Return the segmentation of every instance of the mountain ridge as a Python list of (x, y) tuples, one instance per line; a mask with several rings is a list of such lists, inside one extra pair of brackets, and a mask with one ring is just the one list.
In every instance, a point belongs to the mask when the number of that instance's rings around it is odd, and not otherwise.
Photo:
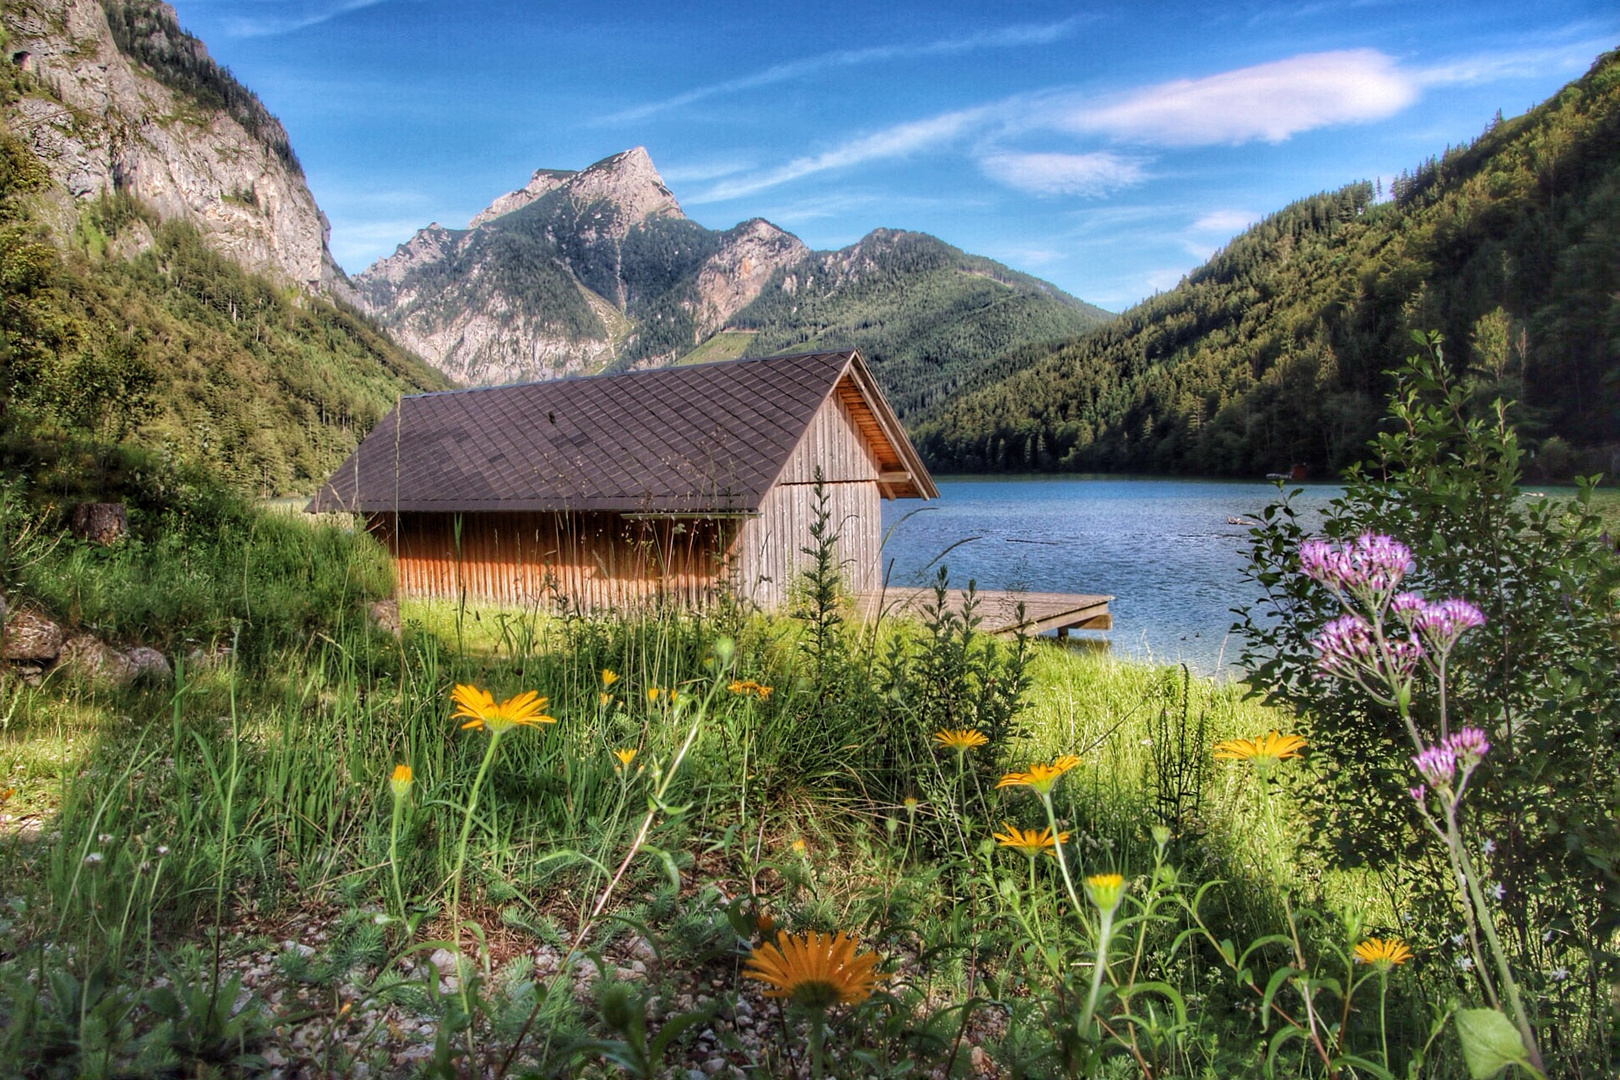
[[(759, 217), (722, 231), (710, 230), (687, 218), (644, 149), (637, 146), (579, 170), (537, 169), (525, 186), (498, 197), (460, 230), (432, 223), (354, 278), (362, 306), (408, 346), (460, 382), (491, 383), (665, 364), (702, 353), (718, 334), (749, 334), (754, 351), (860, 346), (904, 415), (915, 397), (898, 385), (923, 376), (913, 369), (934, 366), (937, 386), (950, 387), (989, 357), (1033, 339), (1059, 339), (1111, 317), (1046, 283), (922, 234), (880, 228), (839, 252), (812, 252), (800, 239)], [(909, 339), (897, 327), (920, 330)]]

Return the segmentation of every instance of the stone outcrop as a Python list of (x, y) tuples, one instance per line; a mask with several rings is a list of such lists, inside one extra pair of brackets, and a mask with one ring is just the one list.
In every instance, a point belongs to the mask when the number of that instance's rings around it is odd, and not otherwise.
[(487, 207), (472, 218), (468, 227), (473, 228), (525, 206), (557, 188), (577, 174), (570, 170), (537, 169), (524, 187), (498, 197)]
[[(17, 100), (11, 124), (44, 163), (55, 182), (76, 200), (94, 199), (104, 192), (127, 191), (166, 219), (182, 219), (197, 227), (209, 244), (246, 268), (352, 301), (353, 290), (327, 249), (329, 227), (289, 153), (279, 124), (265, 114), (267, 127), (254, 135), (225, 110), (207, 108), (163, 83), (119, 50), (99, 0), (7, 0), (2, 18), (12, 53), (25, 52), (40, 87)], [(163, 47), (207, 55), (200, 42), (179, 33), (172, 9), (154, 2), (143, 9), (174, 34)]]
[(699, 339), (703, 338), (724, 327), (731, 316), (756, 299), (776, 270), (794, 265), (809, 254), (809, 249), (796, 237), (761, 219), (754, 219), (738, 226), (729, 232), (720, 251), (707, 260), (698, 274), (694, 315)]
[(66, 633), (60, 625), (40, 614), (27, 609), (16, 609), (8, 614), (0, 631), (0, 660), (39, 664), (51, 664), (58, 658), (67, 639)]

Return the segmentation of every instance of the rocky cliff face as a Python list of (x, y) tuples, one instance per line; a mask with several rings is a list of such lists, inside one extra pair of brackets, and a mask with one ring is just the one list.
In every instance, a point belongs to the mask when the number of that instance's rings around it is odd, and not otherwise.
[(775, 271), (804, 257), (808, 251), (799, 240), (764, 221), (752, 221), (721, 234), (688, 221), (644, 149), (637, 147), (576, 172), (540, 169), (523, 188), (499, 197), (460, 231), (432, 224), (355, 279), (363, 305), (404, 343), (457, 380), (479, 384), (587, 373), (615, 365), (669, 362), (686, 353), (757, 296)]
[(37, 89), (21, 97), (8, 121), (46, 165), (55, 181), (76, 200), (93, 199), (103, 192), (127, 191), (166, 218), (195, 224), (209, 244), (246, 268), (349, 300), (353, 291), (327, 249), (328, 224), (309, 191), (281, 128), (252, 95), (211, 62), (201, 42), (180, 31), (172, 8), (145, 0), (19, 0), (6, 0), (0, 18), (9, 37), (8, 58), (37, 75)]

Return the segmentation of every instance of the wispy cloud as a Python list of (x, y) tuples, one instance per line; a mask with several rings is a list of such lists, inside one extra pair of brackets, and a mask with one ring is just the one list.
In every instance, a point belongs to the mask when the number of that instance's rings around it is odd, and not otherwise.
[(1585, 70), (1596, 56), (1612, 46), (1612, 40), (1605, 38), (1594, 38), (1564, 45), (1491, 52), (1458, 58), (1415, 71), (1415, 81), (1424, 86), (1474, 85), (1512, 78), (1532, 77), (1556, 70), (1574, 74)]
[(695, 103), (713, 97), (731, 94), (805, 77), (826, 70), (899, 60), (963, 54), (986, 49), (1007, 48), (1053, 43), (1069, 36), (1081, 21), (1077, 17), (1056, 23), (1017, 25), (960, 37), (920, 43), (904, 43), (830, 52), (770, 67), (752, 74), (695, 88), (663, 100), (627, 109), (603, 118), (604, 122), (621, 123), (641, 120), (653, 114)]
[(1245, 229), (1259, 219), (1260, 215), (1250, 211), (1238, 209), (1220, 209), (1205, 213), (1192, 223), (1191, 230), (1200, 233), (1216, 233), (1232, 235)]
[(1041, 195), (1074, 195), (1097, 197), (1121, 188), (1139, 183), (1145, 178), (1141, 161), (1105, 151), (1080, 154), (1064, 153), (996, 153), (985, 156), (980, 162), (982, 170), (992, 178), (1013, 188)]
[(231, 6), (242, 9), (222, 20), (225, 32), (232, 37), (262, 37), (290, 33), (323, 23), (352, 11), (372, 6), (386, 0), (243, 0)]
[(1420, 95), (1420, 80), (1378, 50), (1359, 49), (1302, 55), (1195, 79), (1182, 79), (1149, 86), (1109, 103), (1072, 102), (1051, 118), (1056, 127), (1078, 133), (1105, 135), (1124, 142), (1179, 147), (1242, 143), (1260, 140), (1276, 143), (1313, 128), (1383, 119), (1411, 105)]
[(953, 112), (893, 126), (869, 135), (851, 140), (820, 154), (801, 157), (775, 169), (723, 182), (689, 200), (693, 204), (715, 203), (750, 194), (818, 173), (881, 159), (900, 158), (946, 144), (977, 128), (991, 114), (987, 107)]

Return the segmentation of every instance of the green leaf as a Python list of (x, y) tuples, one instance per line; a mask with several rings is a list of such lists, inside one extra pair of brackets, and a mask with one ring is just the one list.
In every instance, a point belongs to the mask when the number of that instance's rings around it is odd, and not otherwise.
[(1528, 1055), (1518, 1031), (1507, 1017), (1498, 1010), (1487, 1008), (1462, 1009), (1456, 1013), (1455, 1022), (1467, 1066), (1473, 1080), (1487, 1080), (1510, 1065), (1528, 1066)]

